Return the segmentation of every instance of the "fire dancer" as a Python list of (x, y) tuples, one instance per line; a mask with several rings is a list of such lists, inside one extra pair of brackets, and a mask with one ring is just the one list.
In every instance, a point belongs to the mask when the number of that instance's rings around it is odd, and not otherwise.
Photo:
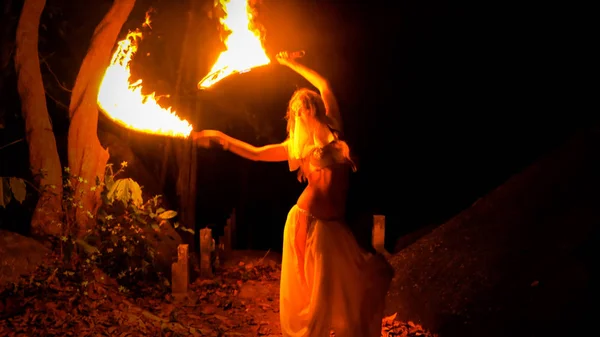
[(390, 266), (381, 255), (368, 253), (360, 248), (345, 222), (344, 218), (350, 170), (356, 171), (347, 143), (340, 139), (342, 124), (336, 100), (326, 79), (283, 52), (277, 55), (277, 61), (281, 64), (287, 66), (308, 80), (320, 93), (304, 88), (296, 91), (289, 102), (286, 116), (288, 136), (282, 143), (256, 147), (215, 130), (207, 130), (191, 133), (196, 145), (208, 148), (214, 143), (240, 156), (254, 161), (277, 162), (288, 161), (290, 171), (298, 170), (298, 180), (309, 183), (289, 213), (284, 231), (283, 254), (280, 289), (280, 317), (283, 336), (325, 337), (333, 330), (337, 337), (376, 337), (380, 336), (384, 301), (393, 273)]

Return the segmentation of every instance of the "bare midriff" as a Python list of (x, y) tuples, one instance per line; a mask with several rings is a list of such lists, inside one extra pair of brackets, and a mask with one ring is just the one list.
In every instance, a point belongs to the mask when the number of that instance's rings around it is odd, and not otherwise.
[(297, 206), (307, 211), (316, 218), (323, 220), (339, 220), (344, 219), (348, 186), (349, 166), (343, 163), (338, 163), (331, 166), (314, 171), (307, 175), (308, 184), (297, 201)]

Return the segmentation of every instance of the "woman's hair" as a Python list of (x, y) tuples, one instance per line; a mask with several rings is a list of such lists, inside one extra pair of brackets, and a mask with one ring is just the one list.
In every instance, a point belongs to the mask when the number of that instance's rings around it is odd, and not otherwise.
[(300, 104), (304, 111), (311, 117), (323, 124), (327, 125), (326, 109), (321, 96), (315, 91), (305, 88), (300, 88), (295, 91), (289, 102), (286, 114), (288, 136), (293, 125), (296, 112), (297, 114), (297, 109), (292, 108)]
[[(326, 107), (320, 94), (312, 90), (305, 88), (300, 88), (295, 91), (289, 102), (286, 114), (288, 138), (294, 127), (295, 119), (299, 107), (303, 108), (304, 113), (318, 123), (328, 128), (332, 133), (336, 142), (336, 147), (340, 149), (344, 157), (350, 165), (353, 171), (356, 171), (356, 166), (350, 154), (350, 149), (346, 142), (340, 139), (340, 130), (337, 130), (332, 127), (326, 114)], [(298, 171), (298, 179), (305, 182), (306, 178), (301, 167)], [(313, 130), (310, 130), (312, 136)]]

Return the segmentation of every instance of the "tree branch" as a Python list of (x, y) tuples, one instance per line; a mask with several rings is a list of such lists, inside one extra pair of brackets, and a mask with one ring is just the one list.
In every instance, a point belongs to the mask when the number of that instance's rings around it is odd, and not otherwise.
[(26, 139), (22, 138), (20, 139), (19, 139), (9, 143), (2, 146), (0, 146), (0, 150), (4, 149), (5, 148), (18, 143)]
[[(42, 58), (41, 63), (45, 65), (47, 69), (54, 78), (59, 87), (65, 91), (70, 92), (72, 92), (72, 90), (67, 88), (63, 86), (56, 74), (53, 72), (48, 63), (46, 60), (47, 59), (43, 59)], [(68, 111), (68, 108), (67, 109)]]
[(47, 97), (54, 101), (57, 105), (58, 106), (64, 109), (68, 112), (69, 111), (69, 107), (67, 105), (63, 103), (59, 100), (54, 97), (51, 94), (50, 95), (46, 89), (45, 93)]

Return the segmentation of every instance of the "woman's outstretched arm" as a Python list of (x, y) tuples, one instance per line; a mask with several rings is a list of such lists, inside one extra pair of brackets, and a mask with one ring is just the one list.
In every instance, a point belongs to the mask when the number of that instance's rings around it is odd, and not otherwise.
[(333, 127), (338, 131), (342, 131), (342, 121), (337, 101), (331, 89), (329, 82), (325, 78), (315, 71), (291, 59), (285, 51), (281, 53), (277, 54), (276, 58), (280, 64), (287, 66), (302, 76), (318, 89), (323, 100), (326, 110), (326, 115), (329, 117)]
[(218, 144), (224, 149), (236, 154), (244, 158), (255, 161), (272, 162), (276, 162), (287, 161), (288, 155), (286, 145), (287, 141), (277, 144), (273, 144), (257, 147), (232, 137), (220, 131), (212, 130), (205, 130), (198, 132), (193, 132), (191, 136), (197, 146), (208, 148), (212, 146), (212, 144)]

